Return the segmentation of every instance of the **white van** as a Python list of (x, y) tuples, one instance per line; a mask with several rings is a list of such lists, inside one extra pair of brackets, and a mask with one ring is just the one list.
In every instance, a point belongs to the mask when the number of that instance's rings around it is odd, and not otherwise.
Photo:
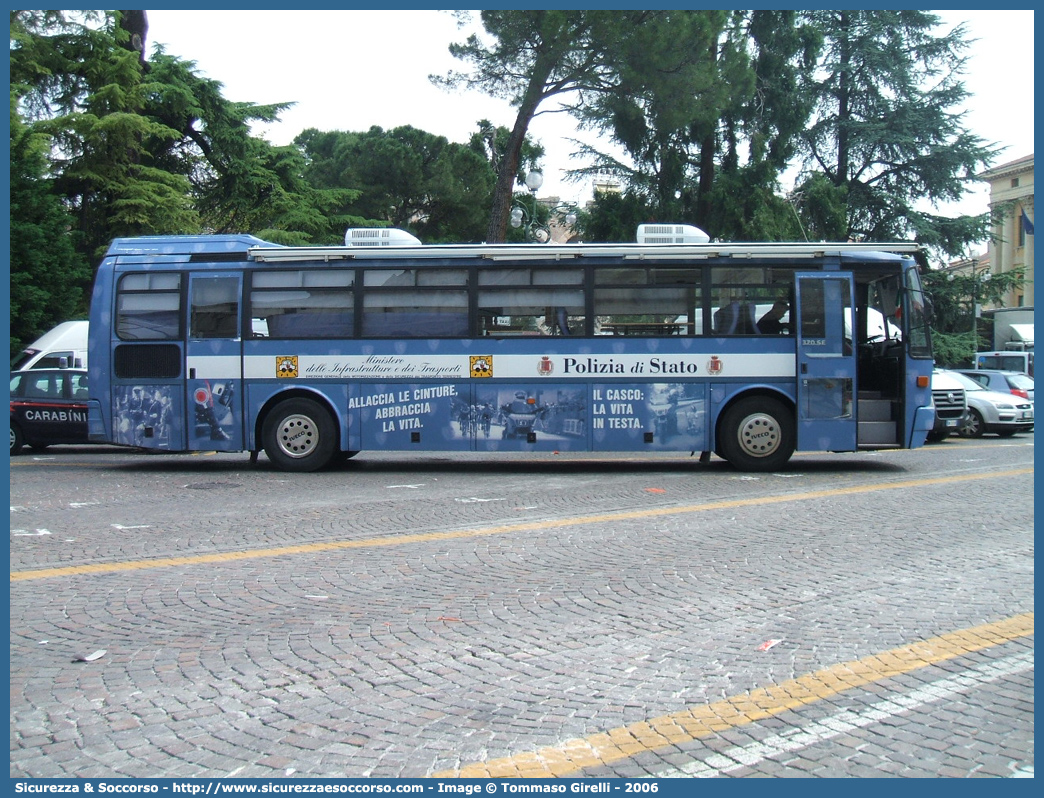
[(11, 370), (16, 371), (35, 369), (69, 367), (67, 368), (87, 368), (88, 320), (76, 320), (61, 323), (46, 333), (26, 348), (12, 361)]
[(1009, 350), (982, 352), (975, 353), (974, 370), (994, 370), (1013, 371), (1033, 377), (1033, 349), (1027, 351)]

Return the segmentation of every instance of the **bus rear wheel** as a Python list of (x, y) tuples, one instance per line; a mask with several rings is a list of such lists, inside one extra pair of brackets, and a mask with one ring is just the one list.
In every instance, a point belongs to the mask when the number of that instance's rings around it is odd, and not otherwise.
[(262, 439), (266, 455), (280, 470), (300, 472), (317, 471), (329, 463), (337, 448), (336, 426), (329, 412), (319, 402), (304, 398), (293, 398), (279, 403), (266, 416), (262, 430)]
[(738, 401), (727, 410), (722, 420), (719, 441), (720, 455), (736, 468), (745, 471), (769, 471), (781, 468), (788, 462), (795, 448), (795, 425), (792, 414), (784, 403), (771, 397), (751, 396)]

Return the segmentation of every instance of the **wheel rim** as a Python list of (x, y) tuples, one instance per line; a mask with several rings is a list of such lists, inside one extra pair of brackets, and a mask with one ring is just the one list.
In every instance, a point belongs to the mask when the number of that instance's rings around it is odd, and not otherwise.
[(280, 451), (287, 456), (295, 459), (308, 457), (316, 450), (319, 444), (319, 430), (315, 420), (304, 414), (294, 414), (284, 418), (279, 426), (276, 441)]
[(10, 430), (10, 449), (13, 451), (16, 445), (17, 439), (15, 431), (12, 426)]
[(779, 449), (782, 441), (782, 429), (778, 421), (774, 416), (764, 413), (754, 413), (743, 419), (737, 430), (737, 437), (739, 445), (743, 453), (752, 457), (766, 457), (771, 455)]

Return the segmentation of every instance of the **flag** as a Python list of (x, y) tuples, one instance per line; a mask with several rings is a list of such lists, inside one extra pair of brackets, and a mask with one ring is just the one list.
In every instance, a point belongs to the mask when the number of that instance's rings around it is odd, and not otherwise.
[(1034, 229), (1033, 222), (1029, 218), (1024, 208), (1022, 210), (1022, 220), (1024, 232), (1028, 235), (1034, 235)]

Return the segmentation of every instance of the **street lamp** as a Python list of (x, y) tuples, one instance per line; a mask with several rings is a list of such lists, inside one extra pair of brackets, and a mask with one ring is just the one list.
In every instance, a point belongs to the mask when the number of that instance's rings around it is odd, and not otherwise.
[(532, 198), (532, 209), (519, 200), (514, 203), (509, 217), (509, 223), (514, 229), (522, 228), (527, 242), (548, 243), (552, 240), (550, 221), (556, 215), (562, 217), (566, 226), (571, 227), (577, 222), (576, 204), (562, 203), (549, 207), (547, 221), (541, 221), (538, 215), (536, 194), (543, 182), (543, 174), (538, 170), (532, 170), (526, 175), (525, 184)]
[(980, 287), (991, 279), (991, 273), (988, 269), (981, 272), (973, 272), (972, 319), (973, 340), (975, 347), (975, 352), (979, 351), (979, 342), (977, 332), (977, 320), (981, 313), (981, 309), (978, 303), (979, 291)]
[(537, 170), (531, 170), (528, 174), (525, 180), (526, 187), (534, 196), (542, 185), (543, 181), (543, 175), (541, 171)]

